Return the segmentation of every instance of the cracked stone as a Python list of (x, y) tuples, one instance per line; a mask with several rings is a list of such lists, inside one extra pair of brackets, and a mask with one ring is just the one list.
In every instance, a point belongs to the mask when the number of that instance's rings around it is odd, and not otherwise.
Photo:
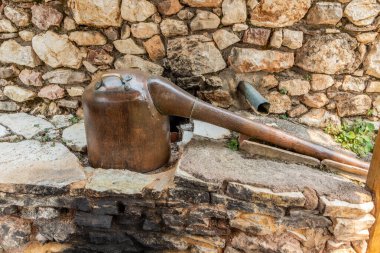
[(213, 39), (217, 45), (220, 50), (222, 50), (240, 41), (240, 38), (236, 35), (234, 33), (228, 32), (228, 31), (224, 29), (220, 29), (213, 33)]
[(137, 68), (148, 73), (156, 75), (162, 75), (163, 71), (164, 71), (163, 67), (159, 65), (143, 59), (137, 56), (131, 55), (123, 55), (125, 56), (119, 58), (115, 61), (114, 65), (116, 69)]
[(52, 26), (54, 26), (59, 27), (63, 17), (62, 13), (57, 10), (54, 8), (48, 5), (42, 4), (38, 4), (40, 5), (34, 5), (31, 7), (32, 13), (32, 23), (38, 28), (42, 30), (47, 30)]
[(29, 139), (33, 137), (39, 133), (44, 131), (46, 129), (51, 129), (55, 127), (52, 124), (45, 120), (41, 118), (26, 114), (27, 113), (17, 113), (13, 114), (0, 114), (0, 124), (9, 128), (13, 132), (26, 138)]
[(75, 71), (68, 69), (56, 69), (45, 73), (42, 77), (44, 80), (50, 83), (57, 84), (76, 84), (83, 83), (91, 79), (83, 72), (79, 71)]
[(31, 67), (35, 67), (41, 64), (40, 60), (34, 52), (31, 46), (23, 46), (14, 40), (8, 40), (4, 42), (3, 42), (0, 47), (0, 62), (5, 63), (14, 63), (14, 64), (26, 66)]
[(18, 102), (23, 102), (34, 99), (36, 97), (36, 93), (30, 90), (25, 89), (17, 86), (9, 85), (11, 86), (6, 86), (3, 91), (4, 95), (11, 99), (12, 100)]
[(124, 0), (122, 1), (121, 10), (121, 15), (123, 19), (128, 21), (131, 22), (139, 22), (144, 21), (151, 16), (157, 11), (155, 5), (150, 2), (146, 0)]
[(29, 25), (30, 23), (30, 14), (22, 8), (13, 7), (9, 5), (7, 5), (4, 9), (4, 15), (16, 25), (16, 26), (21, 27), (25, 27)]
[(86, 137), (85, 132), (84, 122), (80, 122), (80, 123), (75, 124), (63, 130), (62, 134), (62, 138), (65, 143), (71, 150), (79, 152), (83, 152), (86, 151), (87, 145)]

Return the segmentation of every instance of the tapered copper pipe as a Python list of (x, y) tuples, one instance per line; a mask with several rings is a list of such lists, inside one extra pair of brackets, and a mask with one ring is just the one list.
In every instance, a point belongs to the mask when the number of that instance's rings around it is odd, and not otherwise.
[(277, 146), (303, 154), (314, 157), (320, 160), (328, 159), (368, 170), (369, 164), (354, 157), (335, 151), (314, 143), (307, 141), (291, 135), (285, 132), (260, 123), (255, 122), (223, 109), (218, 108), (197, 99), (184, 91), (177, 86), (165, 79), (157, 77), (149, 80), (148, 85), (153, 102), (160, 113), (167, 115), (179, 116), (196, 119), (226, 128)]

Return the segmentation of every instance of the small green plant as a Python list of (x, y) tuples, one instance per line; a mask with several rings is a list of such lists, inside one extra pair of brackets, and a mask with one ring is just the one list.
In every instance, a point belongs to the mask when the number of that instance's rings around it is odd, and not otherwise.
[(231, 150), (234, 151), (238, 151), (239, 149), (239, 142), (237, 138), (236, 137), (232, 137), (234, 138), (229, 139), (227, 143), (227, 147)]
[(375, 128), (373, 124), (368, 122), (360, 121), (362, 120), (358, 120), (354, 122), (349, 124), (345, 123), (341, 126), (328, 125), (325, 129), (325, 132), (333, 136), (337, 142), (341, 144), (344, 148), (348, 149), (354, 152), (358, 155), (363, 157), (367, 155), (373, 151), (374, 142), (375, 136)]
[(308, 80), (306, 81), (311, 81), (312, 77), (310, 74), (306, 74), (304, 77), (304, 79)]
[(79, 122), (80, 120), (77, 116), (73, 116), (73, 117), (69, 119), (69, 120), (71, 124), (75, 124)]
[(284, 120), (288, 119), (288, 115), (286, 114), (283, 114), (279, 115), (280, 120), (281, 119), (285, 119)]
[(285, 88), (280, 88), (279, 90), (280, 94), (285, 95), (288, 93), (287, 89)]
[(367, 112), (367, 116), (369, 116), (369, 117), (374, 115), (374, 110), (373, 109), (369, 109)]

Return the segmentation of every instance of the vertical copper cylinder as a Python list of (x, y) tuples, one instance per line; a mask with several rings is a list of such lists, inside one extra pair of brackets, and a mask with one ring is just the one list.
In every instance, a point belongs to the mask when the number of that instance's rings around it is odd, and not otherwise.
[[(97, 168), (114, 169), (126, 169), (139, 172), (148, 172), (156, 169), (167, 163), (170, 157), (170, 129), (168, 116), (163, 115), (158, 112), (153, 103), (147, 88), (147, 84), (148, 76), (138, 71), (128, 70), (128, 76), (119, 71), (115, 71), (109, 72), (103, 80), (98, 80), (87, 87), (83, 95), (83, 105), (85, 117), (85, 124), (88, 147), (88, 156), (90, 165)], [(124, 86), (118, 79), (121, 77), (126, 83)]]

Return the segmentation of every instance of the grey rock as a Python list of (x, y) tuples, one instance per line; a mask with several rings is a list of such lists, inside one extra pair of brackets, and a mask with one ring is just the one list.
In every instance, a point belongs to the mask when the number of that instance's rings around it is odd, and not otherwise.
[(58, 219), (51, 220), (41, 219), (35, 222), (36, 225), (38, 229), (38, 232), (49, 240), (52, 241), (63, 242), (67, 241), (70, 237), (72, 235), (76, 232), (76, 228), (72, 221), (67, 222), (67, 221), (62, 220)]
[(0, 114), (0, 124), (1, 124), (9, 128), (13, 132), (23, 136), (28, 139), (29, 139), (41, 132), (55, 127), (52, 124), (45, 120), (41, 118), (26, 114), (27, 113), (16, 113), (14, 114)]
[(1, 79), (5, 79), (18, 76), (18, 75), (20, 72), (16, 66), (12, 65), (8, 66), (0, 67), (0, 77)]
[(86, 151), (87, 146), (87, 142), (85, 132), (84, 122), (80, 122), (80, 123), (75, 124), (63, 130), (62, 135), (62, 139), (65, 143), (71, 150), (79, 152), (83, 152)]
[(64, 128), (69, 127), (72, 123), (72, 121), (75, 117), (73, 115), (69, 114), (70, 115), (54, 115), (50, 121), (56, 128)]
[(112, 216), (104, 215), (100, 215), (82, 212), (77, 212), (75, 216), (75, 223), (80, 226), (83, 226), (93, 228), (102, 228), (109, 229), (111, 228)]
[(30, 224), (22, 219), (14, 217), (6, 216), (2, 216), (4, 217), (0, 217), (0, 247), (7, 251), (11, 249), (16, 249), (25, 245), (25, 244), (29, 242), (29, 237), (31, 234), (31, 228)]
[(66, 187), (73, 182), (84, 180), (85, 176), (78, 158), (74, 154), (70, 153), (68, 149), (60, 143), (56, 143), (54, 146), (50, 143), (41, 144), (37, 141), (31, 140), (27, 140), (15, 143), (0, 143), (0, 163), (4, 169), (0, 171), (0, 181), (2, 188), (10, 190), (20, 185), (25, 185), (34, 186), (37, 188), (54, 188), (61, 189)]
[(40, 65), (41, 61), (40, 60), (34, 52), (31, 46), (23, 46), (14, 40), (8, 40), (4, 42), (3, 42), (0, 47), (0, 62), (5, 63), (14, 63), (14, 64), (26, 66), (31, 67), (35, 67), (39, 65)]
[(42, 76), (43, 80), (44, 80), (50, 83), (59, 84), (75, 84), (79, 83), (81, 84), (91, 79), (83, 72), (70, 70), (71, 69), (55, 69), (55, 70), (47, 72)]

